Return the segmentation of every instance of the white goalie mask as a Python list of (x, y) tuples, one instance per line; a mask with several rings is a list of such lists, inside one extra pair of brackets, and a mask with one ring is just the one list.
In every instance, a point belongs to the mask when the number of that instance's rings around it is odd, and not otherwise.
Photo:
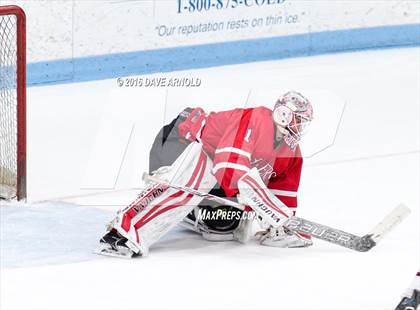
[(273, 110), (273, 119), (279, 131), (283, 134), (283, 138), (286, 144), (293, 150), (295, 149), (313, 118), (313, 111), (311, 103), (301, 94), (294, 91), (289, 91), (278, 99)]

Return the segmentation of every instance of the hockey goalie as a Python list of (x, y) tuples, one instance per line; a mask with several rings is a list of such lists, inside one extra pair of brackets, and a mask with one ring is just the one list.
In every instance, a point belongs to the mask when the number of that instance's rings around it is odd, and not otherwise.
[[(282, 226), (289, 217), (295, 214), (297, 206), (297, 196), (302, 166), (302, 159), (299, 142), (313, 117), (312, 104), (301, 94), (293, 90), (279, 97), (272, 110), (265, 107), (237, 109), (206, 114), (202, 108), (188, 108), (181, 112), (178, 117), (160, 131), (150, 151), (149, 172), (157, 182), (149, 181), (147, 186), (129, 206), (118, 212), (116, 217), (108, 226), (108, 231), (100, 241), (99, 254), (127, 257), (147, 255), (151, 245), (178, 224), (201, 234), (205, 239), (213, 241), (223, 241), (232, 240), (245, 243), (250, 239), (252, 232), (252, 223), (257, 221), (262, 229), (256, 235), (262, 245), (281, 247), (307, 247), (313, 244), (310, 236), (290, 231)], [(191, 189), (236, 201), (245, 206), (244, 211), (225, 205), (221, 205), (181, 189), (182, 187)], [(169, 185), (176, 184), (176, 188)]]

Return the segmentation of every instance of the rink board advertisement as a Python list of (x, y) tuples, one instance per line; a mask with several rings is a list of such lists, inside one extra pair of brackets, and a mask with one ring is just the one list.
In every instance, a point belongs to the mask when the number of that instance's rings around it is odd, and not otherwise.
[[(119, 75), (125, 75), (178, 70), (315, 54), (342, 50), (419, 44), (418, 31), (420, 3), (416, 1), (340, 1), (250, 0), (182, 0), (160, 1), (75, 1), (5, 1), (1, 2), (19, 4), (24, 8), (28, 17), (28, 78), (30, 84), (71, 80), (88, 80), (115, 77)], [(39, 20), (36, 15), (43, 15)]]

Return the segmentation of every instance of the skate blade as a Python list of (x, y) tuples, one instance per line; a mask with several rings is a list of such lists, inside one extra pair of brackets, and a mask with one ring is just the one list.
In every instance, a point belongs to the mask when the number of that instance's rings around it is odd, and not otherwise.
[(125, 249), (120, 248), (119, 250), (116, 250), (110, 247), (104, 247), (100, 246), (100, 247), (94, 250), (94, 254), (111, 257), (115, 257), (120, 258), (129, 259), (133, 258), (134, 254), (131, 250), (124, 248)]

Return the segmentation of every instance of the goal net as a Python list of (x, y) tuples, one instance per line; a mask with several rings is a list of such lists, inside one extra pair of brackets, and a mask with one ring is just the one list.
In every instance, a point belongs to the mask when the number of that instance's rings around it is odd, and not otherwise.
[(22, 199), (26, 198), (26, 131), (25, 120), (26, 83), (25, 28), (25, 16), (23, 10), (16, 6), (0, 6), (0, 198), (10, 199), (13, 198)]

